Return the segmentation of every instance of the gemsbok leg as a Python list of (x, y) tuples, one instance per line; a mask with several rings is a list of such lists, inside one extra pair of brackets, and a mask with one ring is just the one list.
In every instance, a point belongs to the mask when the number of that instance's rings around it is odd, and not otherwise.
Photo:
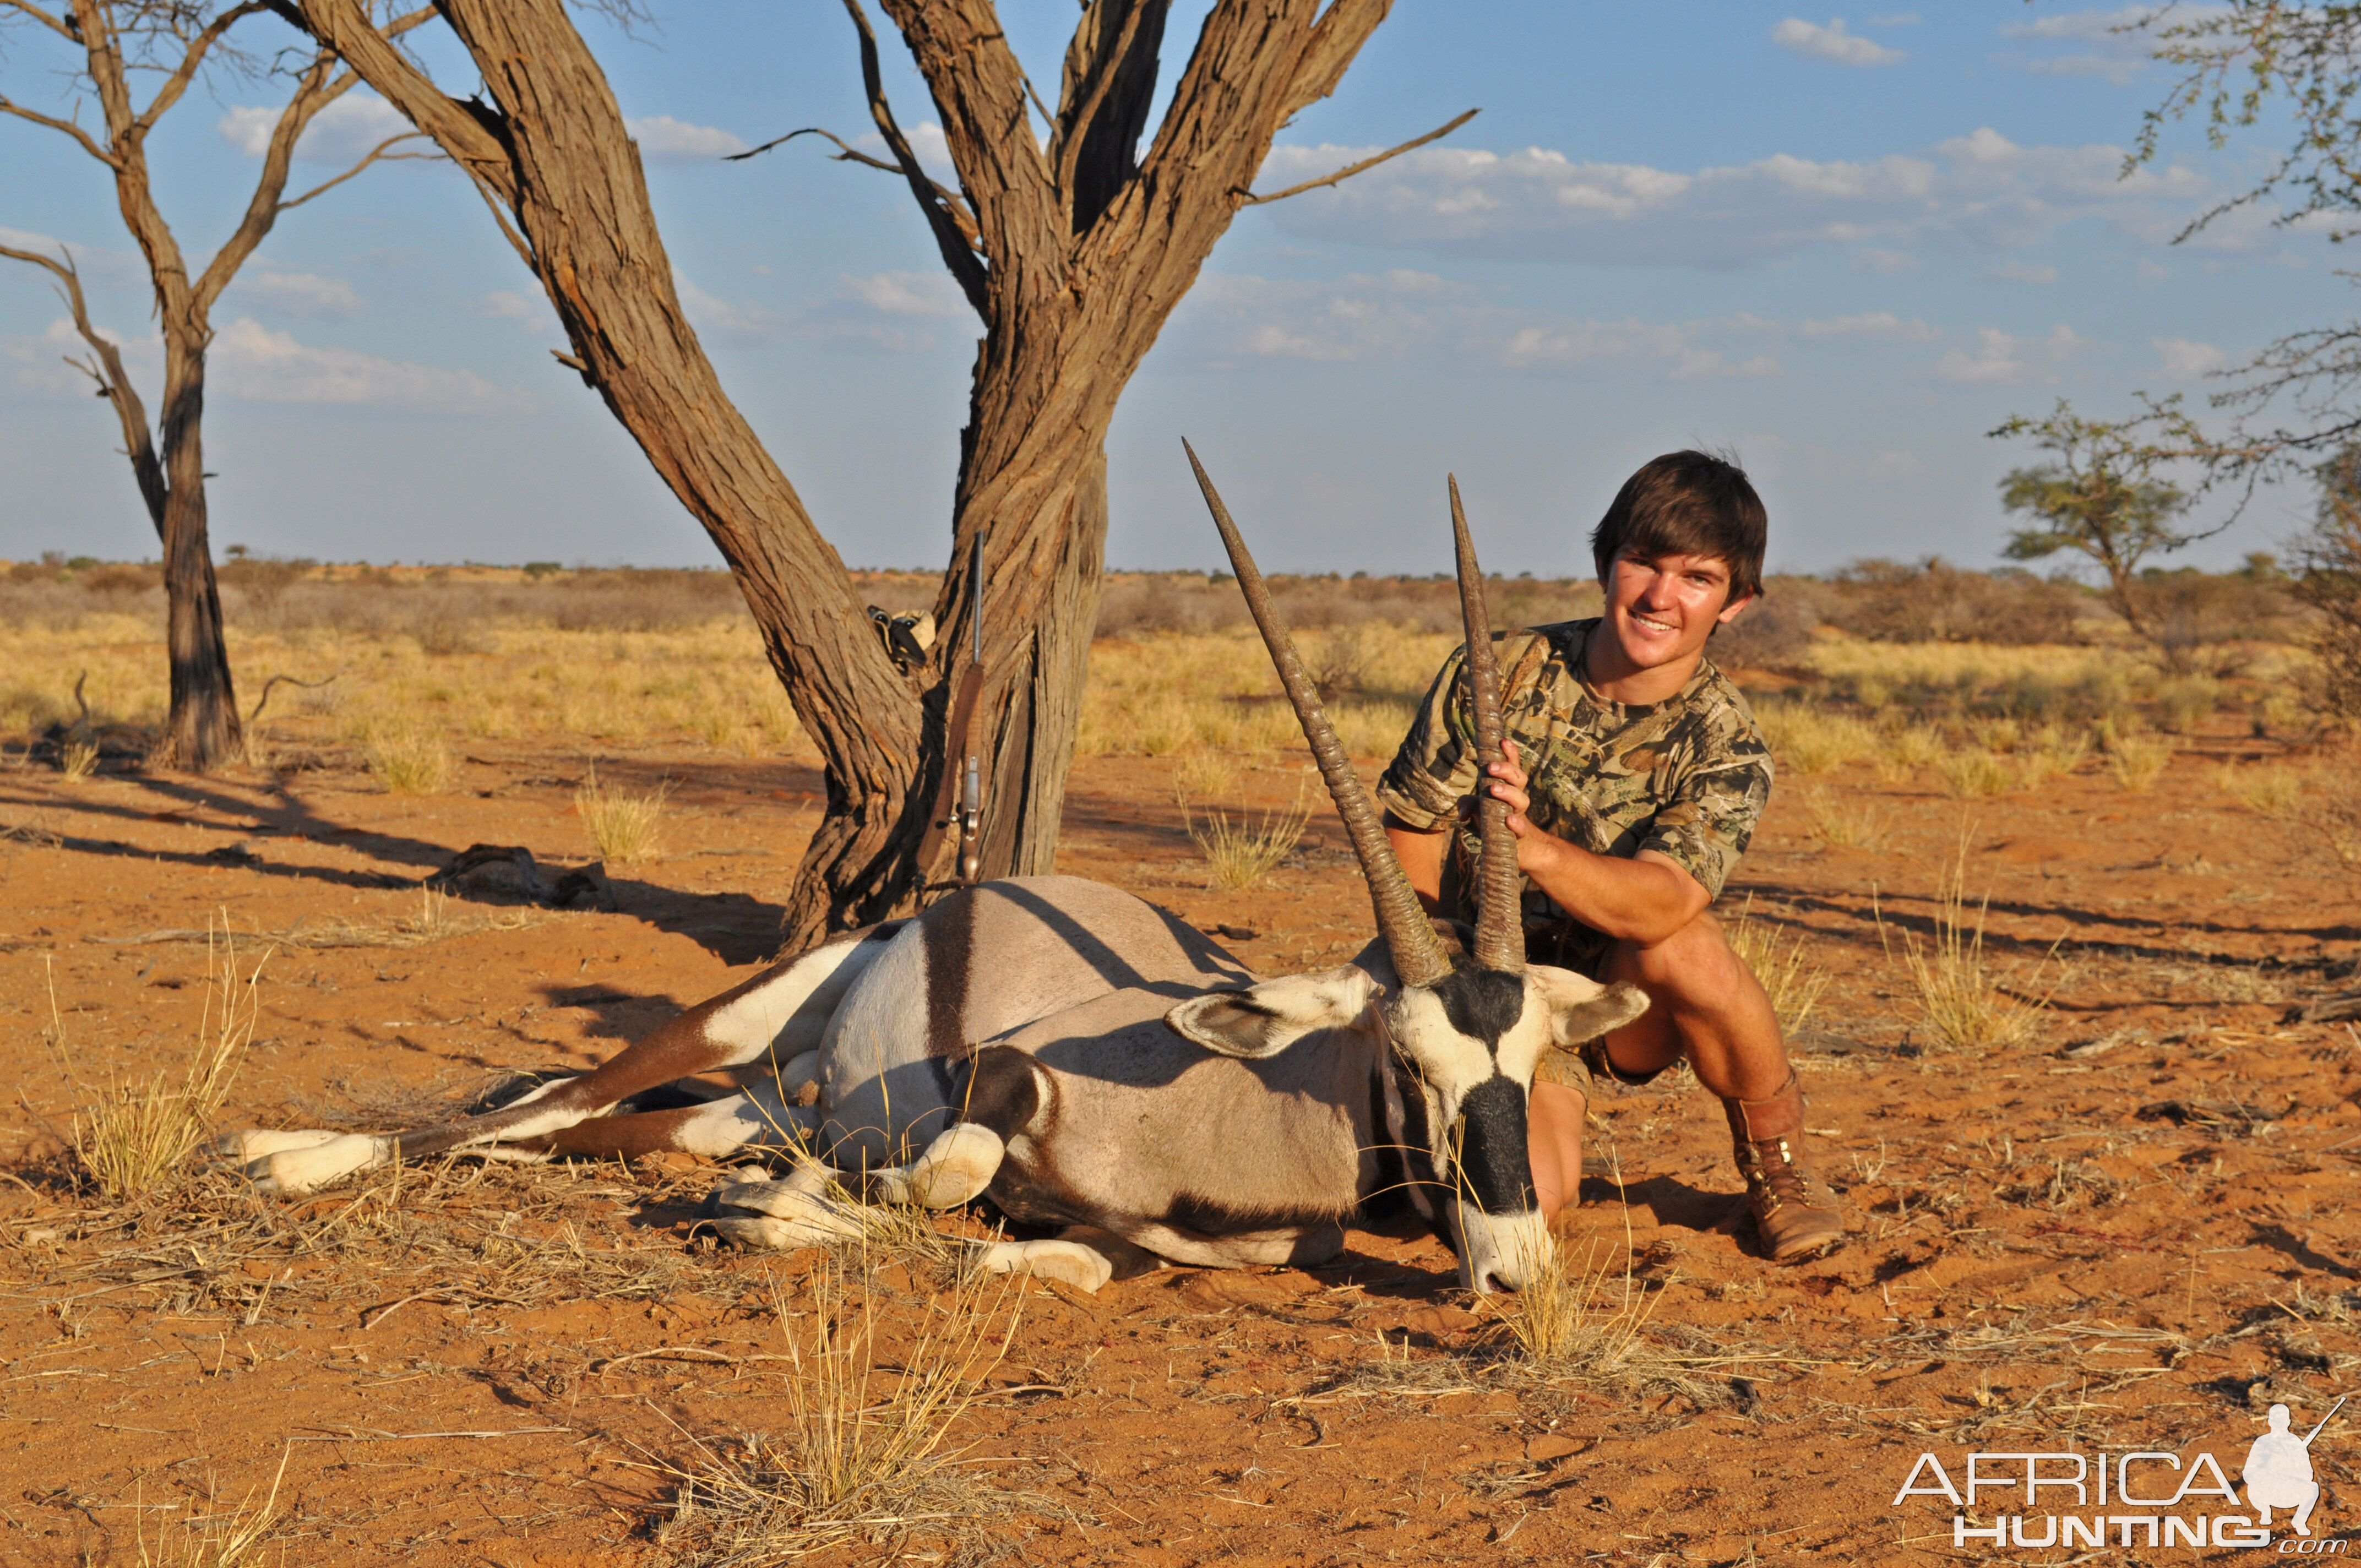
[[(906, 922), (892, 922), (843, 937), (777, 965), (676, 1016), (585, 1075), (553, 1080), (500, 1109), (437, 1127), (384, 1135), (250, 1131), (228, 1135), (216, 1145), (220, 1153), (240, 1163), (259, 1191), (282, 1196), (302, 1196), (354, 1174), (407, 1158), (521, 1145), (509, 1156), (560, 1153), (636, 1154), (685, 1146), (698, 1153), (721, 1153), (752, 1143), (787, 1143), (801, 1122), (781, 1091), (769, 1085), (702, 1106), (618, 1116), (610, 1134), (577, 1131), (638, 1095), (701, 1072), (772, 1061), (785, 1065), (782, 1079), (803, 1072), (843, 993)], [(684, 1133), (696, 1140), (688, 1146), (666, 1140)]]
[[(1009, 1139), (1031, 1128), (1041, 1112), (1045, 1088), (1031, 1058), (1006, 1047), (986, 1046), (972, 1057), (959, 1121), (936, 1136), (918, 1157), (904, 1165), (856, 1172), (838, 1171), (813, 1161), (784, 1179), (739, 1182), (719, 1188), (707, 1201), (708, 1223), (726, 1240), (745, 1246), (783, 1250), (856, 1238), (863, 1233), (860, 1199), (939, 1209), (959, 1207), (985, 1193), (999, 1168)], [(1115, 1260), (1093, 1243), (1102, 1233), (1078, 1231), (1070, 1238), (977, 1245), (970, 1259), (972, 1266), (996, 1273), (1037, 1275), (1094, 1292), (1115, 1275)], [(1126, 1249), (1124, 1262), (1138, 1263)]]

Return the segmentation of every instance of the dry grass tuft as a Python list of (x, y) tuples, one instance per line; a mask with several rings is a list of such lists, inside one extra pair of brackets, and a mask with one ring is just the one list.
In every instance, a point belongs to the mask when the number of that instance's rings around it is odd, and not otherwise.
[(1758, 715), (1771, 744), (1795, 772), (1805, 776), (1817, 774), (1876, 755), (1882, 740), (1872, 726), (1855, 718), (1801, 703), (1765, 704)]
[(2240, 767), (2225, 762), (2219, 770), (2219, 780), (2224, 791), (2260, 815), (2276, 817), (2290, 817), (2304, 799), (2306, 789), (2305, 776), (2297, 769), (2279, 764), (2261, 764)]
[(164, 1524), (151, 1545), (144, 1526), (144, 1509), (135, 1508), (136, 1568), (253, 1568), (266, 1560), (265, 1548), (281, 1521), (278, 1497), (291, 1448), (284, 1452), (268, 1492), (257, 1502), (254, 1489), (225, 1514), (216, 1486), (210, 1479), (203, 1514)]
[(95, 772), (100, 757), (99, 747), (92, 740), (76, 739), (65, 741), (60, 747), (58, 755), (59, 770), (65, 779), (77, 782), (86, 779)]
[[(164, 1185), (204, 1138), (233, 1085), (258, 1017), (259, 961), (241, 980), (233, 942), (225, 927), (217, 946), (208, 943), (208, 977), (197, 1039), (177, 1078), (167, 1069), (145, 1082), (111, 1080), (74, 1113), (69, 1142), (74, 1159), (88, 1180), (105, 1197), (117, 1202), (140, 1198)], [(52, 1045), (65, 1062), (63, 1029), (51, 986)]]
[(787, 1354), (777, 1404), (787, 1428), (780, 1436), (751, 1432), (731, 1442), (696, 1440), (686, 1466), (662, 1466), (677, 1487), (674, 1516), (658, 1532), (661, 1543), (703, 1568), (759, 1568), (861, 1541), (875, 1554), (885, 1542), (905, 1543), (917, 1532), (956, 1535), (989, 1506), (944, 1445), (1005, 1354), (1021, 1315), (1022, 1284), (1013, 1277), (969, 1275), (928, 1303), (912, 1338), (896, 1337), (886, 1366), (874, 1288), (860, 1288), (858, 1266), (829, 1252), (812, 1272), (809, 1310), (793, 1312), (783, 1295), (774, 1299)]
[(1985, 750), (1965, 750), (1944, 753), (1935, 762), (1948, 794), (1962, 798), (1986, 798), (2005, 793), (2016, 783), (2016, 775), (2004, 760)]
[(1235, 823), (1220, 809), (1208, 810), (1202, 828), (1184, 801), (1182, 806), (1188, 834), (1207, 861), (1209, 886), (1235, 891), (1259, 886), (1292, 852), (1310, 819), (1310, 810), (1300, 795), (1292, 807), (1263, 813), (1257, 824), (1249, 827), (1243, 814)]
[(1802, 799), (1808, 820), (1807, 831), (1812, 839), (1825, 848), (1848, 848), (1872, 850), (1882, 848), (1891, 823), (1891, 814), (1872, 801), (1833, 797), (1815, 788), (1803, 791)]
[(626, 863), (651, 859), (657, 853), (664, 805), (670, 787), (668, 780), (648, 795), (632, 795), (600, 785), (593, 767), (586, 783), (575, 794), (576, 807), (600, 859), (609, 863)]
[(2147, 793), (2167, 767), (2172, 755), (2172, 744), (2159, 739), (2110, 730), (2105, 740), (2109, 770), (2125, 792), (2137, 795)]
[[(1988, 896), (1980, 902), (1971, 923), (1964, 902), (1967, 842), (1964, 832), (1956, 860), (1938, 887), (1933, 938), (1923, 943), (1915, 932), (1903, 932), (1903, 962), (1921, 1006), (1922, 1023), (1938, 1048), (1973, 1052), (2018, 1046), (2028, 1038), (2047, 1002), (2027, 1003), (2009, 993), (1985, 960), (1984, 941)], [(1878, 925), (1890, 957), (1892, 948), (1881, 916)]]
[(1210, 750), (1195, 748), (1180, 754), (1173, 772), (1173, 787), (1176, 799), (1182, 802), (1226, 794), (1235, 785), (1236, 767), (1228, 757)]
[(1930, 765), (1942, 756), (1945, 749), (1940, 733), (1931, 726), (1912, 724), (1886, 735), (1875, 760), (1880, 780), (1889, 784), (1902, 783), (1918, 771)]
[[(1574, 1377), (1607, 1383), (1629, 1381), (1655, 1353), (1642, 1333), (1657, 1299), (1635, 1280), (1629, 1246), (1609, 1249), (1594, 1240), (1578, 1267), (1569, 1261), (1565, 1247), (1549, 1236), (1543, 1257), (1533, 1260), (1522, 1286), (1504, 1306), (1502, 1320), (1518, 1362), (1532, 1371), (1551, 1377)], [(1615, 1277), (1616, 1252), (1622, 1254), (1620, 1279)]]
[(452, 759), (440, 736), (422, 725), (409, 723), (370, 729), (365, 746), (369, 771), (382, 788), (393, 795), (425, 795), (438, 794), (449, 785), (453, 770)]
[(1799, 935), (1755, 916), (1751, 894), (1726, 934), (1730, 947), (1764, 986), (1784, 1033), (1792, 1034), (1805, 1026), (1829, 979), (1826, 967), (1810, 961), (1806, 942)]

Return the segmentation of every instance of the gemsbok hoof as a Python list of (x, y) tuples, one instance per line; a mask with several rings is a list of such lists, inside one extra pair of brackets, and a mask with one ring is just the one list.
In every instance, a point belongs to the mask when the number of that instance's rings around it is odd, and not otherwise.
[(228, 1162), (243, 1166), (280, 1152), (318, 1147), (342, 1135), (331, 1131), (249, 1129), (221, 1135), (212, 1145), (214, 1154)]
[(705, 1203), (703, 1222), (724, 1240), (741, 1247), (786, 1250), (858, 1238), (863, 1234), (860, 1222), (840, 1204), (809, 1189), (809, 1178), (800, 1171), (797, 1177), (777, 1181), (751, 1181), (718, 1187)]
[(393, 1139), (365, 1135), (342, 1135), (311, 1146), (284, 1149), (247, 1162), (243, 1172), (258, 1191), (269, 1196), (296, 1198), (309, 1195), (360, 1171), (390, 1163), (393, 1156)]
[(1058, 1281), (1094, 1295), (1113, 1277), (1113, 1264), (1098, 1251), (1082, 1244), (1054, 1240), (1007, 1242), (985, 1246), (976, 1264), (983, 1271), (1001, 1274), (1024, 1275)]

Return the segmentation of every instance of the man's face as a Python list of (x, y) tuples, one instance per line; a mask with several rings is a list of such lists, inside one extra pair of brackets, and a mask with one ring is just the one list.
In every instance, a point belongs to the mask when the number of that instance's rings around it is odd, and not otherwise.
[(1715, 626), (1735, 620), (1752, 597), (1730, 600), (1730, 567), (1719, 558), (1678, 554), (1645, 560), (1619, 552), (1603, 581), (1608, 622), (1620, 652), (1638, 669), (1653, 669), (1701, 652)]

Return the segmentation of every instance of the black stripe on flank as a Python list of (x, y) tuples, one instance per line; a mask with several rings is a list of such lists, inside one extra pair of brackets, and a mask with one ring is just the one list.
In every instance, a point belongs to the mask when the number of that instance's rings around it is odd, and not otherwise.
[(925, 916), (927, 1050), (929, 1058), (954, 1059), (967, 1055), (965, 1029), (971, 979), (976, 894), (965, 890), (934, 905)]

